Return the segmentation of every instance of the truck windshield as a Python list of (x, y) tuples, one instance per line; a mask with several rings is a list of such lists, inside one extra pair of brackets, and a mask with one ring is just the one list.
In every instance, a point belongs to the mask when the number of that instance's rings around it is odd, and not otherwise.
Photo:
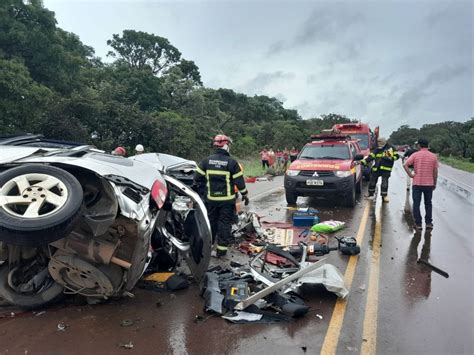
[(313, 145), (304, 147), (298, 159), (323, 159), (328, 160), (332, 159), (341, 160), (346, 160), (350, 159), (350, 155), (348, 147), (345, 145), (340, 144), (336, 145)]
[(352, 139), (359, 140), (359, 142), (358, 142), (361, 149), (367, 149), (369, 146), (369, 137), (367, 133), (349, 133), (349, 134)]

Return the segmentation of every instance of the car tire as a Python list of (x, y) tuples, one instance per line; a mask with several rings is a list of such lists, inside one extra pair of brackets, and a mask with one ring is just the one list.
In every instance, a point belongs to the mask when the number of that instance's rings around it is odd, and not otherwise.
[(48, 276), (50, 279), (47, 286), (43, 287), (39, 292), (29, 294), (16, 291), (9, 285), (8, 281), (10, 270), (9, 266), (6, 264), (0, 267), (0, 299), (4, 299), (7, 303), (7, 304), (14, 305), (22, 309), (28, 310), (32, 310), (44, 307), (60, 299), (63, 295), (64, 287), (53, 281), (48, 272)]
[(286, 200), (288, 205), (296, 205), (297, 200), (298, 196), (297, 197), (296, 193), (286, 190), (285, 189), (285, 194)]
[(344, 205), (347, 207), (354, 207), (356, 202), (356, 189), (354, 185), (347, 193), (344, 199)]
[(66, 236), (73, 228), (81, 215), (83, 200), (83, 190), (77, 179), (67, 171), (56, 167), (41, 165), (25, 165), (7, 170), (0, 174), (0, 241), (14, 245), (27, 246), (41, 246), (53, 242)]

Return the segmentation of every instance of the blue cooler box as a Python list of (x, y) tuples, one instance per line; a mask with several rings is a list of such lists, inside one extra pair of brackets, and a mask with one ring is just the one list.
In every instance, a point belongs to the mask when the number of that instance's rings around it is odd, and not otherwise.
[(319, 217), (313, 214), (307, 213), (299, 213), (299, 212), (293, 214), (293, 226), (298, 227), (310, 227), (316, 224), (320, 221)]

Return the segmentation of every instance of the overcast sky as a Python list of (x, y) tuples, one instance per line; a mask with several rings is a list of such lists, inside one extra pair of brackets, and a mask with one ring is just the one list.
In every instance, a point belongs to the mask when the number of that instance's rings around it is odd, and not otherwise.
[(249, 95), (260, 94), (276, 97), (283, 102), (285, 107), (297, 109), (302, 117), (307, 118), (333, 112), (361, 119), (372, 124), (379, 124), (383, 135), (388, 135), (402, 124), (419, 127), (423, 124), (449, 120), (464, 121), (473, 116), (473, 28), (474, 6), (472, 1), (294, 1), (140, 1), (44, 0), (45, 6), (55, 12), (59, 27), (78, 34), (84, 43), (93, 47), (98, 55), (104, 59), (109, 49), (105, 41), (125, 29), (140, 30), (168, 38), (183, 54), (184, 58), (194, 60), (200, 69), (204, 84), (212, 88), (226, 87)]

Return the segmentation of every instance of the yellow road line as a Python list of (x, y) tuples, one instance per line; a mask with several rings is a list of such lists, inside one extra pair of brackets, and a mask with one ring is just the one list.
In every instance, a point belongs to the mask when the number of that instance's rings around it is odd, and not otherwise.
[[(343, 321), (347, 304), (347, 299), (338, 299), (336, 302), (321, 351), (321, 354), (326, 355), (335, 354), (336, 352)], [(369, 214), (371, 203), (367, 203), (363, 213), (356, 237), (358, 245), (362, 245)], [(347, 268), (344, 277), (346, 285), (350, 291), (352, 284), (358, 259), (358, 256), (351, 256), (348, 262)]]
[(380, 205), (376, 212), (376, 218), (374, 236), (372, 250), (372, 256), (370, 266), (370, 270), (364, 321), (363, 326), (363, 341), (361, 349), (361, 354), (368, 355), (376, 355), (378, 306), (379, 283), (380, 265), (380, 251), (382, 225), (381, 208)]

